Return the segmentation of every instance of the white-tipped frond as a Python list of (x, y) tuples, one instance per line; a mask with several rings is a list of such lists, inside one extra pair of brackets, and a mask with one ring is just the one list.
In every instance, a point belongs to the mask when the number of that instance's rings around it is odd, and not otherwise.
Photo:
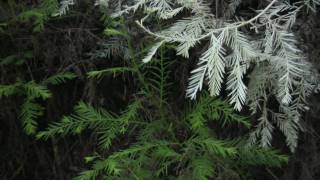
[(221, 83), (223, 82), (223, 78), (225, 70), (225, 49), (223, 48), (224, 32), (222, 32), (217, 38), (212, 34), (211, 36), (209, 48), (204, 52), (200, 58), (199, 64), (200, 66), (196, 69), (191, 72), (192, 76), (189, 80), (189, 85), (187, 91), (187, 96), (194, 100), (196, 97), (196, 93), (201, 90), (203, 81), (205, 76), (208, 80), (210, 94), (214, 96), (219, 95), (221, 88)]
[(95, 6), (98, 6), (106, 8), (109, 7), (109, 0), (96, 0), (95, 2)]
[[(300, 112), (306, 109), (306, 97), (311, 94), (312, 90), (315, 86), (311, 78), (316, 74), (311, 72), (311, 67), (307, 62), (298, 47), (292, 29), (299, 11), (307, 7), (313, 10), (320, 4), (320, 0), (301, 0), (297, 3), (290, 4), (286, 1), (271, 0), (263, 9), (256, 11), (256, 15), (249, 19), (240, 14), (239, 21), (225, 21), (233, 15), (242, 0), (228, 0), (229, 6), (224, 9), (219, 9), (225, 16), (216, 18), (213, 7), (200, 0), (134, 0), (134, 4), (115, 14), (119, 16), (130, 11), (135, 11), (141, 8), (146, 16), (136, 23), (150, 35), (169, 43), (177, 44), (176, 50), (178, 55), (189, 58), (191, 53), (190, 49), (197, 45), (201, 46), (205, 42), (210, 41), (206, 50), (200, 57), (197, 67), (190, 74), (186, 96), (192, 99), (196, 98), (197, 94), (202, 88), (204, 83), (207, 83), (211, 95), (218, 96), (227, 73), (226, 88), (230, 101), (239, 112), (245, 105), (249, 105), (253, 114), (259, 115), (257, 129), (251, 134), (252, 142), (257, 142), (264, 147), (270, 146), (272, 137), (273, 125), (276, 124), (285, 135), (294, 137), (286, 142), (292, 150), (296, 147), (296, 126), (286, 124), (286, 122), (269, 122), (272, 110), (288, 118), (297, 119)], [(151, 22), (146, 20), (154, 15), (163, 20), (174, 17), (181, 11), (190, 12), (178, 14), (183, 17), (174, 19), (175, 23), (166, 20), (166, 28), (153, 33), (144, 23)], [(142, 61), (149, 62), (161, 45), (157, 43)], [(268, 107), (270, 103), (266, 103), (270, 97), (275, 97), (280, 107), (279, 111)], [(247, 89), (244, 78), (250, 66), (252, 77), (245, 80), (250, 84)], [(188, 17), (183, 16), (188, 13)], [(290, 111), (285, 109), (289, 107)]]
[(111, 17), (119, 17), (132, 11), (134, 12), (138, 10), (139, 8), (143, 6), (148, 2), (150, 1), (148, 0), (135, 0), (134, 4), (131, 6), (125, 6), (124, 9), (123, 9), (119, 11), (117, 11), (112, 14), (111, 13)]
[(188, 83), (188, 87), (186, 91), (186, 97), (190, 98), (191, 99), (196, 99), (197, 92), (201, 91), (202, 89), (203, 84), (205, 77), (207, 69), (207, 63), (205, 62), (199, 62), (198, 65), (199, 66), (198, 68), (191, 71), (191, 76), (189, 79)]
[(247, 88), (243, 81), (243, 77), (246, 72), (251, 60), (255, 57), (257, 53), (250, 44), (248, 40), (249, 38), (244, 35), (244, 34), (237, 30), (231, 30), (233, 31), (228, 31), (228, 35), (226, 37), (226, 44), (234, 51), (229, 56), (230, 63), (229, 61), (230, 74), (228, 78), (227, 84), (227, 88), (230, 92), (229, 95), (231, 103), (235, 105), (235, 109), (240, 111), (245, 102), (246, 96)]
[(144, 62), (142, 63), (147, 63), (151, 61), (152, 57), (156, 54), (157, 51), (165, 41), (161, 41), (157, 43), (150, 49), (150, 50), (147, 56), (143, 58), (145, 59), (141, 60)]
[(310, 9), (315, 12), (316, 11), (316, 7), (320, 5), (320, 0), (304, 0), (305, 5)]
[(207, 62), (208, 67), (207, 76), (209, 83), (209, 89), (210, 93), (212, 96), (216, 96), (220, 94), (221, 86), (221, 85), (223, 81), (225, 70), (225, 50), (223, 47), (224, 32), (222, 32), (216, 39), (216, 37), (212, 35), (211, 37), (210, 46), (209, 48), (203, 55), (200, 59), (200, 61), (204, 61)]
[(303, 66), (305, 66), (304, 59), (300, 50), (296, 47), (296, 43), (297, 43), (293, 34), (283, 30), (279, 30), (274, 27), (270, 36), (266, 37), (266, 41), (268, 49), (270, 49), (272, 54), (276, 54), (276, 56), (272, 57), (270, 61), (274, 68), (274, 69), (278, 75), (278, 96), (283, 104), (289, 104), (292, 100), (292, 96), (291, 94), (293, 90), (293, 86), (296, 82), (297, 78), (303, 77)]
[(298, 136), (299, 132), (302, 128), (300, 127), (299, 122), (300, 117), (299, 113), (294, 107), (284, 106), (280, 106), (280, 112), (278, 113), (271, 113), (273, 120), (279, 128), (286, 138), (286, 142), (292, 152), (294, 152), (297, 146), (298, 142)]
[(62, 0), (60, 3), (60, 7), (57, 13), (53, 15), (56, 16), (61, 16), (66, 14), (69, 9), (69, 5), (70, 6), (74, 5), (74, 0)]
[[(268, 109), (264, 108), (261, 116), (258, 120), (258, 123), (256, 127), (253, 132), (251, 132), (249, 139), (249, 143), (251, 144), (255, 144), (257, 143), (261, 145), (259, 146), (265, 147), (269, 147), (271, 146), (272, 138), (272, 133), (274, 129), (274, 127), (270, 121), (268, 119), (267, 114), (267, 110)], [(266, 103), (265, 101), (264, 104)]]
[(230, 92), (228, 96), (230, 97), (230, 103), (234, 104), (235, 109), (239, 111), (241, 111), (242, 107), (245, 102), (247, 90), (247, 88), (243, 81), (243, 77), (245, 72), (246, 72), (246, 66), (241, 64), (241, 58), (237, 52), (234, 52), (231, 59), (232, 63), (232, 68), (228, 77), (227, 86), (227, 90), (231, 91)]

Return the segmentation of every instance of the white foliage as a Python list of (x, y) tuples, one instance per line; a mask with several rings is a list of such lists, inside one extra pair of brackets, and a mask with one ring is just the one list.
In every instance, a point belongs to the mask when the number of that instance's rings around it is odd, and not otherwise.
[(235, 109), (239, 111), (241, 111), (242, 108), (246, 98), (246, 94), (247, 90), (246, 86), (243, 82), (243, 76), (246, 70), (246, 66), (245, 68), (244, 65), (241, 65), (241, 61), (240, 60), (241, 58), (237, 51), (235, 51), (232, 56), (232, 68), (229, 76), (228, 77), (227, 86), (227, 90), (231, 91), (230, 92), (229, 95), (231, 104), (235, 104)]
[[(269, 147), (271, 146), (272, 138), (272, 133), (274, 129), (274, 127), (270, 121), (268, 119), (267, 114), (267, 110), (266, 108), (263, 108), (262, 114), (260, 118), (258, 120), (258, 124), (256, 127), (255, 131), (253, 131), (250, 135), (249, 140), (250, 144), (254, 144), (258, 143), (263, 147)], [(266, 102), (264, 102), (264, 107), (265, 107)]]
[(150, 49), (150, 50), (147, 56), (142, 60), (144, 62), (142, 63), (147, 63), (151, 61), (153, 56), (155, 55), (157, 51), (161, 46), (164, 42), (165, 41), (161, 41), (157, 43)]
[(223, 47), (223, 41), (225, 33), (223, 31), (216, 39), (214, 35), (211, 36), (210, 46), (209, 48), (203, 55), (200, 59), (201, 62), (207, 62), (207, 77), (209, 81), (209, 89), (210, 93), (212, 96), (216, 96), (220, 94), (221, 86), (223, 79), (225, 71), (225, 50)]
[(74, 0), (62, 0), (60, 3), (60, 7), (57, 13), (55, 14), (53, 15), (55, 16), (59, 16), (57, 15), (61, 16), (66, 14), (69, 9), (69, 5), (70, 6), (74, 5)]
[(286, 106), (281, 106), (280, 109), (281, 111), (278, 113), (272, 113), (273, 119), (273, 120), (277, 125), (282, 133), (285, 135), (287, 144), (291, 151), (294, 152), (297, 146), (298, 140), (298, 135), (301, 128), (299, 124), (300, 115), (298, 111), (295, 108)]
[(177, 53), (177, 55), (180, 55), (186, 58), (189, 58), (189, 49), (193, 47), (197, 44), (197, 41), (195, 41), (191, 39), (189, 40), (190, 39), (186, 39), (185, 41), (180, 43), (177, 47), (176, 49)]
[(277, 72), (279, 77), (278, 86), (278, 96), (283, 104), (289, 104), (292, 100), (292, 96), (291, 94), (293, 90), (293, 86), (295, 82), (295, 79), (303, 77), (303, 72), (305, 64), (303, 60), (305, 58), (301, 55), (301, 51), (296, 47), (296, 43), (295, 36), (292, 34), (282, 30), (278, 30), (274, 28), (271, 36), (266, 38), (270, 38), (272, 40), (267, 40), (267, 43), (273, 43), (265, 46), (272, 47), (272, 53), (276, 54), (276, 57), (270, 59), (275, 71)]
[(157, 15), (162, 19), (167, 19), (171, 18), (176, 15), (181, 11), (183, 10), (183, 7), (178, 7), (180, 8), (173, 9), (169, 3), (171, 2), (167, 0), (152, 0), (154, 1), (150, 1), (150, 3), (147, 7), (147, 9), (153, 12), (157, 12)]
[(195, 16), (193, 17), (180, 20), (174, 24), (168, 29), (161, 32), (161, 35), (166, 36), (169, 41), (176, 40), (174, 39), (178, 38), (182, 39), (178, 42), (180, 43), (176, 49), (178, 55), (181, 55), (186, 58), (189, 58), (189, 49), (193, 47), (199, 42), (194, 39), (200, 37), (207, 27), (208, 18), (203, 16)]
[(320, 4), (320, 0), (304, 0), (305, 5), (310, 9), (315, 12), (316, 10), (316, 6), (319, 6)]
[[(149, 62), (163, 42), (179, 44), (176, 48), (177, 54), (186, 58), (190, 58), (190, 49), (196, 45), (200, 46), (208, 42), (208, 46), (202, 54), (196, 68), (191, 71), (186, 96), (192, 99), (196, 98), (198, 92), (202, 90), (204, 84), (207, 84), (211, 95), (215, 97), (219, 95), (226, 76), (227, 76), (226, 88), (230, 101), (239, 112), (245, 105), (249, 105), (252, 114), (259, 115), (258, 124), (251, 134), (250, 139), (251, 143), (258, 143), (265, 148), (271, 145), (273, 131), (276, 125), (286, 137), (287, 144), (293, 152), (297, 145), (298, 133), (301, 129), (299, 125), (300, 112), (307, 109), (306, 100), (316, 86), (317, 80), (311, 79), (316, 76), (311, 72), (311, 66), (306, 61), (302, 52), (297, 46), (298, 42), (291, 30), (301, 9), (307, 7), (314, 11), (320, 0), (301, 0), (292, 5), (285, 1), (271, 0), (264, 9), (256, 11), (257, 15), (250, 19), (241, 21), (225, 20), (233, 15), (242, 0), (231, 0), (224, 17), (218, 18), (206, 2), (202, 0), (134, 0), (134, 4), (112, 14), (116, 17), (140, 9), (147, 15), (138, 22), (139, 26), (146, 32), (161, 41), (153, 46), (142, 62)], [(153, 32), (143, 24), (150, 14), (155, 15), (159, 18), (165, 20), (175, 17), (183, 10), (190, 12), (188, 17), (182, 17), (165, 29), (158, 32)], [(276, 97), (279, 104), (278, 112), (268, 106), (268, 101), (271, 97)], [(244, 81), (248, 68), (252, 68), (248, 89)], [(247, 27), (249, 27), (253, 30), (249, 32)]]
[(192, 74), (190, 78), (189, 79), (189, 83), (188, 87), (186, 91), (186, 96), (190, 98), (191, 99), (196, 99), (197, 93), (198, 92), (202, 90), (203, 83), (204, 81), (207, 69), (207, 62), (201, 62), (201, 60), (198, 64), (199, 68), (192, 70), (191, 73)]
[(270, 70), (268, 66), (262, 65), (257, 65), (257, 66), (250, 75), (250, 81), (248, 87), (248, 91), (247, 96), (246, 103), (250, 108), (252, 116), (253, 115), (262, 110), (262, 108), (260, 104), (264, 102), (264, 97), (266, 97), (267, 93), (266, 91), (270, 88), (273, 88), (271, 87), (270, 86)]
[[(260, 115), (257, 126), (250, 135), (250, 143), (258, 143), (265, 148), (271, 146), (272, 136), (275, 124), (285, 136), (288, 147), (293, 152), (297, 146), (298, 134), (301, 129), (299, 122), (301, 112), (308, 109), (306, 99), (318, 85), (319, 77), (311, 71), (311, 65), (307, 63), (303, 54), (297, 45), (298, 43), (294, 35), (291, 31), (299, 11), (305, 7), (313, 11), (320, 5), (320, 0), (300, 0), (292, 5), (284, 1), (272, 0), (264, 9), (256, 11), (257, 15), (248, 20), (239, 21), (225, 20), (232, 15), (243, 0), (230, 0), (228, 8), (224, 12), (225, 16), (217, 20), (209, 4), (206, 4), (204, 0), (132, 0), (131, 6), (122, 6), (119, 0), (116, 9), (111, 16), (118, 17), (140, 9), (148, 15), (136, 22), (142, 29), (160, 41), (153, 46), (147, 55), (142, 61), (146, 63), (150, 61), (164, 42), (178, 44), (176, 50), (178, 55), (189, 58), (190, 49), (196, 45), (200, 45), (209, 40), (209, 46), (201, 56), (196, 68), (191, 71), (186, 96), (195, 100), (198, 92), (202, 90), (203, 84), (207, 82), (211, 96), (219, 96), (225, 74), (229, 75), (226, 83), (230, 101), (239, 112), (244, 105), (248, 105), (253, 114)], [(152, 32), (142, 23), (154, 13), (159, 19), (166, 20), (174, 17), (184, 10), (190, 11), (190, 16), (178, 20), (168, 28), (159, 32)], [(62, 0), (59, 12), (54, 15), (64, 15), (75, 2), (71, 0)], [(276, 113), (267, 106), (270, 97), (277, 97), (279, 108)], [(239, 30), (246, 25), (254, 29), (254, 41), (250, 41), (249, 34)], [(249, 67), (253, 68), (250, 78), (248, 89), (243, 80)], [(109, 0), (96, 0), (96, 5), (108, 7)], [(116, 48), (110, 48), (104, 53), (108, 55)], [(256, 38), (265, 35), (263, 40)], [(271, 115), (272, 122), (269, 120)]]
[(231, 100), (229, 101), (233, 104), (235, 104), (235, 108), (239, 111), (241, 110), (244, 103), (245, 103), (247, 87), (243, 82), (243, 77), (246, 71), (249, 66), (250, 60), (256, 56), (256, 53), (251, 46), (248, 41), (248, 37), (247, 37), (236, 29), (229, 31), (226, 40), (226, 45), (227, 43), (234, 52), (230, 55), (230, 65), (231, 71), (227, 83), (227, 90), (230, 90), (229, 96)]
[(202, 54), (201, 58), (200, 56), (199, 67), (192, 71), (192, 75), (189, 81), (189, 85), (187, 91), (187, 97), (191, 97), (190, 98), (195, 100), (197, 92), (201, 90), (204, 77), (207, 77), (209, 84), (209, 90), (211, 95), (219, 95), (221, 88), (221, 83), (223, 82), (223, 78), (225, 70), (225, 65), (224, 61), (225, 51), (223, 47), (224, 31), (216, 38), (212, 33), (208, 50)]
[(229, 6), (226, 12), (225, 11), (225, 16), (230, 16), (234, 15), (235, 11), (236, 13), (236, 8), (241, 4), (242, 0), (233, 0), (229, 3), (228, 7)]
[(113, 17), (117, 17), (121, 16), (125, 14), (127, 14), (131, 11), (135, 12), (136, 11), (141, 7), (142, 7), (150, 0), (135, 0), (134, 3), (134, 5), (130, 6), (124, 6), (124, 9), (114, 12), (111, 16)]
[(95, 6), (100, 6), (105, 8), (109, 7), (109, 0), (96, 0), (95, 2)]

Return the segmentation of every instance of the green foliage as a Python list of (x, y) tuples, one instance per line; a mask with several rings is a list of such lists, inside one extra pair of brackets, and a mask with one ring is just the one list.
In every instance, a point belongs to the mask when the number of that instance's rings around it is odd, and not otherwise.
[(275, 150), (259, 148), (260, 147), (243, 147), (245, 148), (241, 148), (238, 155), (239, 161), (243, 162), (242, 161), (252, 165), (264, 165), (272, 167), (281, 167), (283, 164), (288, 162), (288, 157), (283, 155), (279, 155), (279, 151)]
[(34, 27), (33, 31), (35, 32), (39, 32), (43, 30), (44, 28), (44, 23), (46, 22), (47, 18), (47, 16), (40, 11), (31, 10), (29, 11), (24, 12), (20, 15), (20, 19), (23, 21), (32, 21), (30, 20), (34, 19)]
[[(176, 48), (176, 54), (191, 59), (189, 52), (192, 49), (202, 45), (202, 53), (189, 79), (186, 94), (190, 99), (196, 99), (203, 86), (207, 85), (211, 96), (219, 96), (225, 83), (225, 89), (228, 95), (229, 103), (233, 105), (236, 110), (241, 111), (244, 106), (249, 105), (253, 114), (260, 116), (258, 128), (253, 130), (250, 142), (258, 144), (263, 147), (271, 146), (272, 130), (270, 121), (274, 119), (286, 138), (287, 145), (293, 153), (297, 145), (297, 139), (300, 128), (296, 128), (301, 114), (305, 109), (296, 107), (305, 107), (307, 98), (304, 94), (311, 94), (314, 88), (319, 82), (318, 74), (314, 71), (312, 66), (306, 59), (304, 53), (299, 49), (298, 42), (293, 27), (299, 14), (306, 9), (315, 11), (320, 2), (316, 0), (301, 0), (293, 2), (273, 0), (266, 4), (262, 3), (257, 7), (264, 7), (260, 10), (257, 10), (249, 16), (241, 16), (236, 19), (234, 15), (242, 0), (220, 1), (211, 4), (201, 1), (178, 1), (156, 0), (137, 0), (119, 9), (116, 9), (112, 15), (114, 17), (122, 17), (128, 14), (144, 14), (144, 16), (135, 16), (140, 19), (136, 22), (143, 31), (157, 41), (142, 60), (145, 64), (150, 62), (162, 45), (171, 43), (178, 44)], [(271, 118), (263, 113), (270, 111), (275, 114), (280, 114), (290, 119), (286, 124), (285, 130), (280, 126), (281, 122), (277, 122), (280, 118)], [(261, 107), (263, 103), (267, 104), (274, 96), (280, 107), (274, 110), (266, 105)], [(248, 69), (254, 69), (253, 77), (259, 77), (259, 80), (249, 80), (249, 87), (244, 80), (246, 75), (252, 74)], [(267, 69), (266, 73), (260, 69)], [(159, 24), (154, 24), (156, 19)], [(284, 113), (281, 109), (287, 109)]]
[(0, 85), (0, 98), (7, 97), (8, 97), (16, 93), (17, 91), (17, 84), (14, 84), (10, 85)]
[(170, 67), (173, 63), (163, 56), (166, 52), (170, 51), (170, 47), (163, 45), (163, 47), (158, 47), (160, 48), (159, 53), (159, 58), (157, 58), (149, 64), (144, 64), (143, 69), (147, 72), (143, 75), (146, 77), (146, 84), (151, 88), (149, 93), (151, 93), (155, 95), (159, 98), (159, 102), (158, 104), (161, 109), (161, 106), (166, 105), (168, 96), (168, 90), (172, 84), (167, 81), (170, 79), (170, 74), (171, 72)]
[[(286, 157), (287, 156), (279, 155), (277, 151), (262, 149), (256, 147), (250, 148), (231, 146), (231, 144), (226, 141), (218, 140), (212, 137), (204, 137), (196, 135), (184, 140), (180, 142), (174, 142), (166, 140), (157, 140), (155, 139), (151, 142), (138, 142), (128, 148), (115, 152), (104, 159), (99, 160), (95, 160), (92, 169), (81, 172), (79, 176), (75, 179), (92, 179), (96, 178), (100, 175), (111, 178), (115, 176), (119, 178), (130, 177), (135, 177), (145, 179), (142, 177), (149, 177), (160, 178), (169, 175), (168, 169), (179, 172), (177, 175), (181, 177), (189, 173), (189, 170), (193, 170), (191, 172), (193, 179), (207, 179), (219, 172), (215, 168), (221, 161), (227, 164), (230, 159), (232, 163), (231, 166), (236, 167), (238, 162), (238, 166), (248, 165), (259, 165), (278, 166), (288, 161)], [(51, 130), (60, 129), (61, 133), (64, 133), (70, 131), (67, 126), (58, 126), (56, 127), (52, 126), (46, 131), (41, 133), (42, 138), (43, 137), (51, 134)], [(214, 158), (218, 158), (221, 160), (216, 162), (215, 163)], [(135, 124), (144, 127), (145, 125), (141, 123)], [(144, 173), (140, 175), (141, 171)]]
[(25, 92), (26, 90), (26, 95), (31, 98), (40, 98), (44, 100), (45, 100), (51, 97), (52, 96), (48, 88), (45, 86), (38, 84), (33, 81), (29, 82), (24, 85)]
[(202, 131), (205, 124), (208, 120), (222, 120), (223, 124), (236, 122), (243, 125), (248, 128), (251, 126), (250, 122), (245, 118), (238, 115), (234, 113), (232, 107), (227, 104), (227, 103), (220, 100), (218, 100), (214, 98), (207, 98), (208, 94), (204, 94), (206, 95), (201, 96), (195, 106), (191, 108), (193, 110), (192, 111), (187, 118), (190, 123), (193, 130), (200, 132)]
[(119, 74), (121, 73), (130, 72), (134, 72), (134, 69), (125, 67), (113, 67), (115, 68), (103, 69), (105, 70), (92, 71), (88, 73), (88, 77), (91, 78), (101, 79), (103, 77), (107, 75), (113, 74), (114, 77)]
[(97, 110), (87, 104), (83, 103), (85, 102), (80, 102), (74, 109), (75, 113), (70, 116), (67, 116), (63, 118), (61, 122), (57, 122), (53, 124), (52, 123), (46, 132), (42, 132), (37, 135), (38, 138), (49, 139), (47, 138), (52, 137), (57, 135), (61, 135), (63, 136), (67, 134), (78, 134), (82, 132), (84, 130), (88, 128), (95, 128), (95, 127), (99, 128), (105, 124), (115, 119), (115, 117), (107, 112), (101, 110)]
[(108, 36), (127, 36), (127, 34), (123, 32), (119, 31), (115, 29), (108, 28), (104, 30), (104, 34)]
[(49, 20), (52, 15), (58, 11), (58, 1), (56, 0), (42, 0), (39, 6), (37, 7), (26, 10), (20, 13), (18, 18), (22, 21), (25, 22), (33, 22), (33, 31), (35, 32), (39, 32), (43, 30), (44, 28), (45, 23)]
[(40, 105), (34, 102), (32, 101), (34, 100), (27, 99), (23, 104), (21, 108), (20, 120), (21, 119), (22, 120), (22, 124), (26, 133), (29, 135), (37, 133), (36, 132), (37, 126), (38, 124), (36, 120), (37, 119), (44, 114), (43, 113), (44, 108)]
[(209, 160), (207, 156), (202, 156), (204, 157), (198, 157), (194, 159), (193, 159), (192, 163), (193, 169), (193, 173), (192, 175), (193, 179), (206, 180), (211, 177), (213, 177), (214, 173), (214, 165), (212, 161)]
[(25, 52), (24, 52), (20, 55), (12, 55), (2, 58), (0, 58), (0, 65), (13, 65), (18, 66), (23, 65), (26, 61), (30, 60), (33, 56), (33, 53), (31, 51), (27, 51)]
[[(239, 168), (244, 170), (253, 165), (279, 166), (287, 161), (286, 157), (273, 150), (260, 149), (255, 146), (245, 149), (246, 145), (217, 137), (214, 129), (209, 126), (209, 121), (219, 122), (223, 125), (227, 124), (236, 124), (249, 128), (250, 124), (247, 119), (235, 113), (232, 107), (227, 103), (219, 99), (210, 97), (206, 92), (195, 102), (186, 107), (182, 108), (180, 113), (174, 112), (170, 107), (168, 95), (170, 75), (170, 65), (165, 57), (165, 53), (170, 50), (164, 45), (157, 54), (153, 54), (154, 61), (150, 64), (142, 66), (131, 60), (127, 67), (118, 67), (97, 71), (92, 71), (87, 74), (91, 78), (98, 78), (130, 71), (138, 84), (139, 88), (126, 109), (117, 113), (107, 111), (102, 108), (96, 108), (81, 101), (75, 108), (73, 114), (65, 117), (59, 122), (54, 122), (45, 130), (37, 134), (37, 138), (45, 140), (52, 137), (78, 134), (87, 129), (98, 136), (98, 156), (94, 155), (85, 158), (91, 165), (91, 169), (82, 171), (75, 179), (79, 180), (100, 179), (149, 179), (153, 178), (160, 179), (178, 179), (186, 177), (190, 179), (209, 179), (227, 172), (231, 171), (237, 174)], [(124, 137), (128, 138), (130, 143), (114, 147)], [(133, 47), (129, 43), (127, 47)], [(136, 57), (135, 53), (130, 57)], [(133, 53), (133, 49), (128, 50)]]
[(49, 84), (53, 85), (57, 85), (65, 83), (70, 80), (72, 80), (76, 78), (77, 76), (75, 74), (71, 73), (60, 73), (55, 75), (54, 75), (43, 81), (42, 83), (46, 85)]
[(63, 74), (59, 74), (52, 76), (47, 79), (43, 80), (42, 83), (36, 83), (35, 81), (31, 81), (27, 82), (19, 81), (13, 84), (7, 85), (0, 85), (0, 99), (2, 98), (9, 97), (14, 95), (26, 98), (21, 106), (21, 111), (19, 117), (21, 119), (23, 128), (28, 135), (32, 135), (36, 133), (37, 127), (38, 124), (36, 120), (40, 118), (43, 114), (44, 108), (41, 101), (45, 101), (51, 97), (52, 97), (52, 93), (50, 91), (47, 86), (48, 84), (57, 85), (64, 83), (68, 80), (75, 78), (75, 75), (71, 73), (67, 73)]
[[(319, 1), (304, 1), (296, 6), (292, 6), (283, 2), (272, 1), (252, 19), (240, 21), (224, 21), (234, 15), (237, 7), (241, 4), (241, 0), (231, 0), (220, 24), (218, 11), (214, 17), (210, 6), (201, 1), (135, 0), (129, 6), (115, 8), (114, 18), (104, 14), (102, 19), (106, 27), (101, 32), (102, 38), (97, 49), (88, 54), (93, 58), (107, 58), (110, 63), (107, 68), (87, 72), (87, 80), (94, 83), (93, 79), (101, 80), (105, 77), (115, 77), (121, 74), (126, 74), (130, 87), (125, 86), (121, 104), (127, 104), (126, 108), (115, 107), (113, 111), (104, 109), (105, 101), (87, 101), (82, 99), (74, 108), (73, 113), (64, 116), (60, 121), (52, 122), (42, 132), (37, 132), (38, 125), (37, 120), (46, 115), (44, 108), (48, 99), (54, 97), (49, 87), (59, 85), (75, 79), (76, 75), (72, 73), (56, 73), (47, 79), (35, 81), (32, 73), (29, 80), (17, 80), (14, 84), (0, 85), (0, 99), (4, 100), (13, 96), (21, 96), (24, 100), (21, 104), (20, 117), (24, 131), (29, 135), (36, 135), (36, 139), (47, 140), (51, 138), (92, 132), (97, 138), (97, 142), (91, 142), (98, 147), (92, 156), (84, 158), (90, 168), (79, 173), (76, 180), (95, 179), (215, 179), (233, 179), (233, 175), (243, 179), (251, 175), (248, 170), (253, 166), (266, 167), (280, 167), (288, 161), (288, 157), (271, 148), (272, 132), (276, 125), (286, 137), (286, 142), (292, 152), (297, 146), (300, 114), (307, 98), (314, 86), (310, 64), (305, 61), (291, 30), (298, 12), (306, 6), (314, 11)], [(31, 8), (19, 9), (18, 21), (33, 23), (33, 30), (37, 32), (44, 30), (45, 25), (50, 19), (65, 15), (73, 4), (74, 0), (45, 0)], [(172, 94), (172, 89), (178, 90), (182, 85), (176, 83), (176, 70), (182, 69), (176, 54), (188, 59), (197, 54), (193, 52), (201, 52), (199, 60), (188, 81), (180, 84), (188, 84), (185, 96), (196, 100), (191, 102), (179, 99)], [(133, 25), (125, 21), (125, 14), (140, 11), (147, 16), (136, 22), (140, 28), (158, 41), (147, 48), (144, 44), (150, 44), (149, 38), (140, 38), (143, 43), (136, 40), (137, 32), (132, 33)], [(249, 138), (250, 145), (242, 142), (248, 142), (247, 135), (242, 132), (226, 133), (229, 129), (235, 131), (231, 124), (246, 131), (253, 126), (249, 118), (238, 114), (235, 110), (239, 111), (248, 104), (252, 114), (258, 116), (258, 123)], [(21, 67), (25, 65), (29, 68), (27, 61), (33, 58), (32, 53), (26, 52), (18, 55), (10, 55), (0, 60), (0, 65)], [(270, 96), (279, 103), (279, 109), (268, 107)], [(100, 0), (95, 2), (107, 11), (109, 2), (105, 0)], [(217, 97), (222, 93), (224, 85), (229, 102)], [(193, 47), (204, 45), (203, 50), (190, 51)], [(86, 67), (78, 66), (74, 68), (80, 72), (85, 71)], [(248, 88), (244, 79), (249, 72), (250, 76)], [(204, 85), (209, 89), (198, 96)], [(8, 25), (0, 23), (0, 32)], [(152, 22), (150, 30), (143, 24)], [(249, 30), (248, 26), (252, 27), (256, 32)], [(91, 30), (84, 30), (91, 36)], [(179, 18), (188, 14), (187, 18)], [(92, 35), (100, 40), (100, 36)], [(115, 88), (107, 84), (108, 88)], [(250, 67), (253, 71), (247, 72)]]
[(37, 134), (37, 138), (42, 139), (47, 139), (58, 135), (63, 136), (70, 134), (78, 134), (87, 129), (93, 129), (99, 136), (99, 144), (102, 149), (106, 149), (110, 148), (113, 139), (122, 134), (127, 130), (128, 125), (136, 122), (130, 122), (137, 117), (137, 112), (141, 104), (138, 101), (128, 106), (128, 109), (118, 116), (114, 114), (101, 109), (97, 110), (91, 106), (81, 101), (75, 108), (75, 113), (69, 116), (64, 117), (61, 122), (57, 122), (52, 124), (48, 127), (46, 131), (41, 132)]

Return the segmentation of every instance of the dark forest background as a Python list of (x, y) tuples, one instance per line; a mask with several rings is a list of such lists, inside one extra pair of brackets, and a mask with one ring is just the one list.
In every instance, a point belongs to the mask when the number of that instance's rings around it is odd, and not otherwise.
[[(105, 24), (109, 20), (90, 2), (82, 1), (74, 6), (67, 15), (54, 17), (43, 17), (42, 21), (36, 16), (29, 19), (20, 19), (19, 14), (26, 9), (38, 7), (40, 2), (35, 0), (25, 2), (11, 1), (4, 1), (0, 3), (0, 84), (11, 84), (17, 82), (40, 82), (58, 72), (73, 72), (77, 77), (59, 85), (47, 85), (52, 94), (51, 98), (38, 101), (45, 109), (38, 121), (38, 130), (44, 130), (50, 123), (60, 120), (63, 116), (72, 112), (75, 105), (81, 100), (97, 106), (102, 106), (115, 112), (121, 111), (130, 100), (135, 89), (135, 84), (130, 76), (125, 77), (121, 76), (106, 78), (99, 80), (86, 78), (86, 73), (92, 70), (99, 69), (121, 65), (121, 58), (116, 56), (108, 58), (92, 55), (101, 49), (101, 45), (108, 37), (104, 34)], [(59, 138), (52, 138), (45, 141), (36, 139), (34, 135), (29, 135), (25, 132), (19, 117), (21, 106), (24, 101), (24, 95), (16, 95), (0, 99), (0, 179), (71, 179), (88, 166), (84, 158), (97, 150), (97, 136), (89, 131), (76, 135)], [(306, 127), (306, 131), (300, 134), (298, 147), (295, 153), (291, 154), (283, 144), (283, 136), (279, 133), (274, 136), (274, 145), (283, 152), (289, 154), (289, 163), (278, 168), (251, 167), (253, 179), (315, 180), (320, 178), (320, 96), (316, 94), (310, 97), (310, 110), (303, 115), (303, 122)], [(299, 16), (294, 31), (300, 43), (300, 47), (305, 51), (310, 61), (320, 70), (320, 13), (304, 13)], [(172, 106), (178, 111), (180, 105), (187, 102), (183, 93), (185, 90), (186, 82), (193, 64), (176, 56), (170, 51), (165, 54), (175, 60), (171, 67), (170, 79), (173, 83), (169, 97)], [(136, 33), (133, 41), (138, 45), (145, 38), (142, 32), (133, 23), (127, 28)], [(224, 133), (238, 131), (237, 126), (227, 130), (221, 129)], [(115, 144), (130, 140), (126, 137), (122, 137)], [(248, 2), (245, 6), (255, 6), (254, 1)]]

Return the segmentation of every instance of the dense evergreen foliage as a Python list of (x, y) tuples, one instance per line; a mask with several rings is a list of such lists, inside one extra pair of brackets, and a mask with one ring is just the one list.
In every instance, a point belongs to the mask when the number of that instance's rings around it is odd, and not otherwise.
[[(297, 25), (303, 19), (309, 21), (317, 16), (318, 0), (299, 0), (294, 2), (283, 0), (262, 1), (222, 0), (209, 1), (195, 0), (99, 0), (95, 1), (57, 0), (36, 0), (32, 1), (5, 1), (0, 3), (0, 41), (3, 47), (0, 51), (0, 106), (0, 119), (3, 126), (0, 133), (0, 142), (6, 143), (1, 150), (3, 164), (0, 168), (0, 178), (5, 179), (142, 179), (255, 179), (288, 178), (294, 176), (290, 168), (292, 162), (297, 161), (296, 154), (308, 145), (299, 144), (299, 133), (305, 130), (316, 133), (304, 120), (304, 114), (318, 111), (308, 97), (316, 97), (319, 79), (316, 65), (310, 52), (304, 48), (311, 39), (302, 36)], [(314, 164), (313, 170), (300, 170), (307, 175), (309, 180), (317, 176), (319, 166)], [(318, 154), (317, 145), (311, 153)], [(287, 167), (288, 173), (281, 172)]]

